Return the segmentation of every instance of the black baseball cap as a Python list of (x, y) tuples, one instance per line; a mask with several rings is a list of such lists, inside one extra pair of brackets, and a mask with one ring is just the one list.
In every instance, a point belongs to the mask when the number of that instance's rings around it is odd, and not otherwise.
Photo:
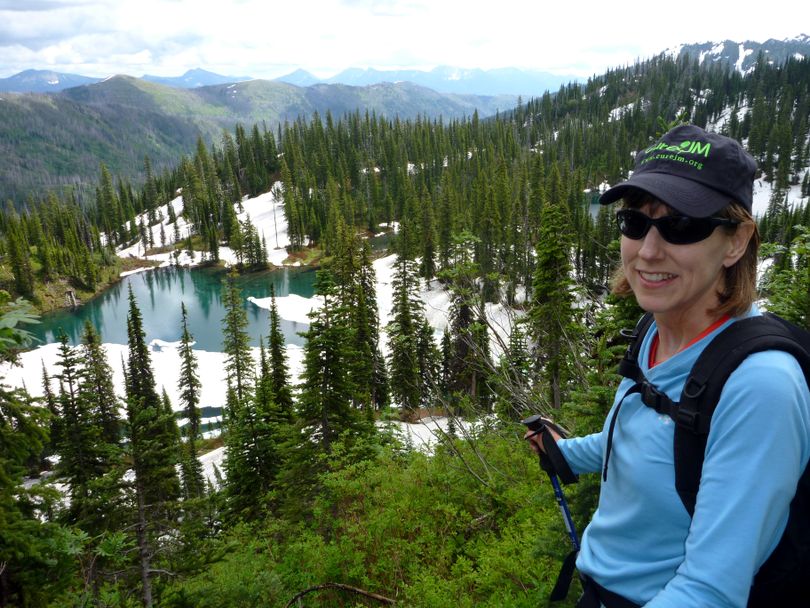
[(709, 217), (734, 201), (739, 203), (752, 214), (753, 182), (757, 167), (755, 161), (735, 139), (709, 132), (695, 125), (681, 125), (670, 130), (657, 141), (637, 154), (633, 173), (629, 179), (614, 186), (602, 194), (599, 200), (600, 204), (610, 204), (620, 199), (632, 188), (641, 189), (683, 214), (693, 217)]

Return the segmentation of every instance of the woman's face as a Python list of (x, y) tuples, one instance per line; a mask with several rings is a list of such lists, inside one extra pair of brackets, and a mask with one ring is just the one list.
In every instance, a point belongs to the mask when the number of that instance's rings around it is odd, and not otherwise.
[[(621, 254), (624, 273), (641, 308), (656, 315), (659, 322), (666, 320), (671, 324), (711, 323), (715, 320), (708, 311), (718, 306), (718, 293), (722, 289), (723, 269), (736, 263), (745, 251), (747, 239), (740, 238), (745, 231), (738, 230), (731, 236), (721, 228), (716, 228), (709, 237), (696, 243), (676, 245), (664, 240), (654, 225), (641, 240), (635, 240), (621, 236)], [(672, 210), (662, 203), (646, 203), (637, 210), (653, 218), (673, 214)]]

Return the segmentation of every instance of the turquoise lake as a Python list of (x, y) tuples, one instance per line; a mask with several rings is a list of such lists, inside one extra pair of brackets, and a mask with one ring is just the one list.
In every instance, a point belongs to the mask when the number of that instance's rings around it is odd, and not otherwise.
[[(57, 342), (60, 331), (64, 331), (72, 345), (79, 344), (85, 321), (90, 319), (106, 343), (127, 344), (128, 290), (131, 286), (143, 318), (147, 344), (155, 339), (171, 342), (179, 341), (181, 333), (181, 302), (185, 304), (188, 314), (189, 329), (196, 342), (194, 349), (210, 351), (222, 351), (222, 322), (225, 312), (222, 302), (222, 289), (228, 272), (221, 269), (195, 269), (167, 267), (129, 275), (100, 295), (72, 310), (63, 310), (43, 316), (40, 324), (28, 327), (42, 343)], [(248, 333), (254, 346), (258, 346), (260, 336), (266, 337), (269, 332), (269, 311), (258, 307), (247, 301), (247, 297), (265, 298), (270, 296), (270, 285), (274, 286), (277, 297), (293, 294), (308, 298), (314, 294), (315, 270), (283, 268), (270, 271), (247, 274), (235, 279), (241, 291), (248, 320)], [(308, 330), (308, 324), (282, 320), (281, 327), (288, 343), (302, 345), (304, 341), (297, 333)]]

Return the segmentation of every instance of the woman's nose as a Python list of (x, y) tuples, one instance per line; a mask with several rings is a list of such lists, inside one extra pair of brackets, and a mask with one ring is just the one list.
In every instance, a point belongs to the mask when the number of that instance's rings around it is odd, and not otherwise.
[(657, 227), (651, 226), (646, 235), (643, 237), (641, 246), (639, 250), (639, 256), (649, 258), (654, 258), (660, 255), (665, 242), (658, 231)]

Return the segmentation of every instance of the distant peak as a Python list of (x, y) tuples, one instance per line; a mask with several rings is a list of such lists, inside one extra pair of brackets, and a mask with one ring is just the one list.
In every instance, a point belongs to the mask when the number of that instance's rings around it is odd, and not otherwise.
[(204, 68), (193, 68), (186, 71), (182, 76), (194, 76), (207, 75), (218, 76), (218, 75), (208, 70), (202, 69)]

